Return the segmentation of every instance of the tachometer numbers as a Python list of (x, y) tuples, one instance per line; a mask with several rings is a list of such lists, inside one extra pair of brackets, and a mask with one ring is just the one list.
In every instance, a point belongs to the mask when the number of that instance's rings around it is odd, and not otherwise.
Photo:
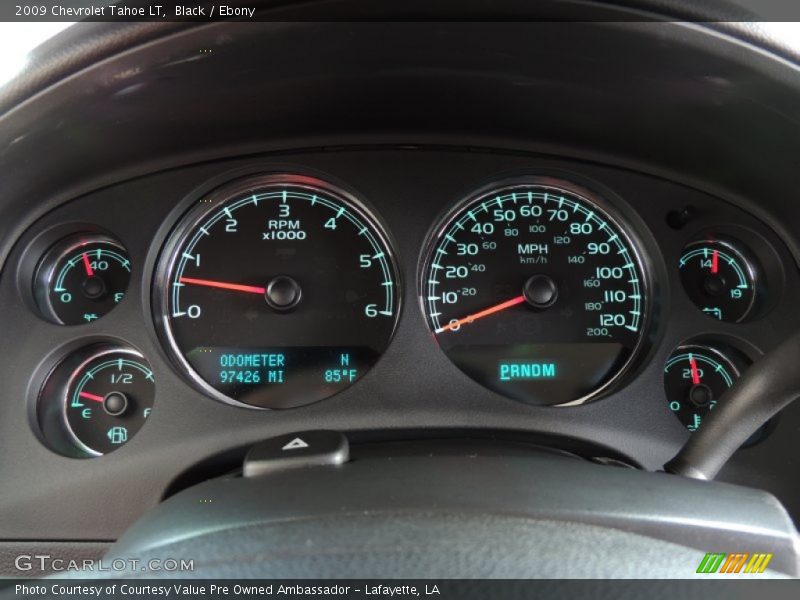
[(682, 253), (678, 265), (682, 283), (687, 294), (694, 304), (708, 316), (722, 321), (738, 323), (746, 320), (751, 313), (756, 300), (756, 271), (753, 265), (734, 244), (718, 241), (698, 241), (687, 246)]
[(131, 274), (131, 262), (124, 248), (114, 240), (105, 236), (93, 234), (85, 234), (65, 239), (53, 246), (39, 264), (34, 281), (34, 293), (39, 309), (46, 318), (58, 324), (73, 325), (92, 322), (106, 314), (122, 301), (129, 285)]
[(604, 201), (563, 181), (537, 180), (510, 184), (470, 198), (450, 214), (431, 241), (421, 273), (421, 303), (430, 328), (443, 351), (465, 373), (483, 385), (506, 396), (534, 404), (558, 405), (580, 403), (601, 394), (628, 368), (642, 341), (648, 306), (645, 273), (632, 238), (608, 212)]
[(324, 182), (306, 176), (262, 176), (231, 184), (198, 203), (185, 217), (166, 247), (155, 282), (156, 318), (174, 361), (194, 385), (213, 398), (229, 403), (265, 408), (286, 408), (315, 402), (350, 387), (374, 365), (389, 343), (399, 315), (400, 288), (392, 251), (382, 230), (354, 197)]

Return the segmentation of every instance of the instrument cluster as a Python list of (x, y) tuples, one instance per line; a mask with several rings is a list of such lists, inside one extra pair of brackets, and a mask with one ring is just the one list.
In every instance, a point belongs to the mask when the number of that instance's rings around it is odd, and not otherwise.
[[(491, 393), (532, 406), (576, 406), (614, 394), (644, 372), (649, 361), (663, 359), (663, 408), (690, 432), (696, 431), (723, 395), (762, 350), (743, 337), (715, 331), (713, 322), (742, 326), (765, 317), (777, 301), (785, 274), (773, 243), (746, 226), (722, 223), (695, 231), (686, 226), (691, 206), (665, 216), (670, 228), (685, 237), (679, 256), (669, 256), (627, 196), (598, 179), (535, 168), (482, 181), (458, 196), (438, 198), (439, 216), (416, 251), (418, 264), (403, 264), (379, 197), (362, 195), (356, 186), (309, 170), (267, 168), (198, 183), (175, 200), (161, 240), (146, 263), (135, 263), (118, 234), (90, 221), (32, 228), (17, 276), (26, 304), (42, 321), (74, 331), (74, 342), (59, 348), (36, 368), (30, 386), (34, 429), (47, 447), (66, 457), (101, 457), (129, 443), (169, 398), (158, 396), (159, 382), (151, 357), (111, 329), (97, 327), (124, 304), (140, 305), (172, 370), (198, 395), (242, 409), (289, 409), (319, 402), (359, 384), (387, 351), (406, 311), (417, 311), (429, 334), (426, 338), (456, 368), (449, 376), (468, 378)], [(693, 336), (669, 341), (670, 294), (681, 294), (708, 325)], [(681, 290), (672, 290), (666, 279), (680, 281)]]

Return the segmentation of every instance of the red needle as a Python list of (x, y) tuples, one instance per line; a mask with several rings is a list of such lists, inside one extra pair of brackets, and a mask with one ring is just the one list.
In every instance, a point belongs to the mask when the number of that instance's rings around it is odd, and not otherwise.
[(81, 392), (80, 391), (79, 396), (86, 399), (97, 402), (104, 402), (104, 398), (100, 396), (86, 392)]
[(87, 252), (82, 255), (83, 262), (87, 275), (87, 276), (91, 277), (95, 274), (91, 266)]
[(690, 357), (690, 363), (691, 369), (692, 381), (694, 385), (698, 385), (702, 382), (699, 374), (699, 372), (696, 361), (694, 357)]
[(514, 298), (458, 320), (452, 322), (434, 331), (438, 334), (450, 330), (458, 329), (461, 325), (471, 323), (478, 319), (482, 318), (501, 311), (519, 304), (525, 302), (525, 297), (522, 295)]
[(179, 279), (179, 283), (196, 285), (235, 291), (259, 294), (265, 294), (266, 288), (262, 287), (236, 284), (209, 280), (208, 280), (182, 277)]
[(714, 249), (712, 256), (711, 273), (713, 274), (717, 274), (718, 272), (718, 251)]

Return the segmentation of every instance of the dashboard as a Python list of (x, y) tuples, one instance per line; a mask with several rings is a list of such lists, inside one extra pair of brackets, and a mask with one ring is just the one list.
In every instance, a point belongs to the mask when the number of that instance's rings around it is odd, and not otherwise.
[[(0, 209), (4, 229), (0, 251), (0, 379), (2, 383), (0, 480), (14, 482), (0, 494), (0, 539), (112, 541), (161, 500), (199, 480), (236, 469), (249, 446), (268, 437), (313, 429), (344, 430), (353, 443), (456, 436), (519, 440), (614, 464), (658, 471), (702, 425), (719, 398), (752, 364), (800, 326), (797, 221), (793, 201), (792, 143), (774, 133), (791, 121), (797, 73), (778, 81), (768, 56), (696, 25), (597, 22), (571, 25), (584, 45), (567, 45), (556, 23), (484, 24), (477, 48), (468, 49), (479, 24), (217, 24), (165, 33), (81, 72), (3, 116), (2, 167), (11, 175)], [(719, 479), (771, 491), (799, 518), (796, 448), (800, 411), (795, 405), (769, 422), (732, 457)], [(262, 61), (263, 56), (298, 57), (312, 39), (315, 60)]]
[[(58, 502), (81, 512), (88, 492), (83, 477), (123, 482), (132, 477), (158, 478), (116, 500), (129, 507), (156, 502), (177, 476), (209, 456), (240, 449), (272, 432), (320, 426), (365, 431), (379, 427), (405, 431), (491, 428), (519, 433), (530, 430), (582, 439), (594, 454), (654, 468), (677, 451), (723, 393), (785, 327), (797, 325), (798, 278), (784, 243), (767, 225), (733, 204), (676, 184), (621, 170), (536, 156), (419, 148), (370, 148), (214, 162), (144, 177), (78, 197), (46, 215), (24, 233), (6, 262), (1, 292), (5, 318), (4, 355), (14, 356), (2, 378), (26, 409), (3, 424), (37, 466), (29, 472), (32, 485), (52, 485), (66, 475)], [(794, 426), (790, 414), (768, 425), (740, 454), (772, 453)], [(102, 539), (136, 513), (131, 508), (91, 536)], [(58, 516), (64, 535), (78, 535), (63, 508)]]

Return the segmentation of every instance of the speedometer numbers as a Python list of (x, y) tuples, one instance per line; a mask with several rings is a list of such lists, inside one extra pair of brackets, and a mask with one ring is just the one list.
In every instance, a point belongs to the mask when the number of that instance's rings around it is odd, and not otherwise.
[(439, 228), (430, 243), (421, 279), (421, 302), (431, 330), (443, 351), (462, 371), (486, 387), (517, 400), (540, 405), (579, 404), (602, 393), (629, 367), (641, 343), (647, 314), (647, 288), (645, 274), (631, 237), (605, 209), (603, 201), (567, 183), (531, 179), (474, 196), (458, 207)]
[(379, 225), (352, 196), (324, 182), (306, 177), (281, 175), (252, 178), (232, 184), (203, 199), (184, 217), (167, 246), (156, 279), (157, 320), (176, 364), (202, 391), (221, 401), (264, 408), (284, 408), (311, 403), (342, 391), (364, 375), (380, 357), (391, 339), (398, 316), (400, 289), (392, 251)]

